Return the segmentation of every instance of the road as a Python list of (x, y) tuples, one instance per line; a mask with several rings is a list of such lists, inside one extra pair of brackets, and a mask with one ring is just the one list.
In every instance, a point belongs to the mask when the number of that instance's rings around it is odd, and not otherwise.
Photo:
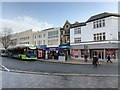
[(101, 65), (96, 68), (92, 68), (94, 67), (91, 65), (78, 65), (64, 64), (54, 63), (48, 62), (32, 61), (23, 61), (15, 59), (11, 59), (3, 57), (2, 60), (2, 65), (6, 67), (7, 69), (17, 71), (19, 70), (20, 71), (38, 72), (56, 73), (60, 73), (73, 74), (109, 74), (107, 75), (114, 74), (118, 74), (118, 66), (114, 65)]
[(78, 76), (65, 76), (43, 75), (30, 74), (20, 73), (16, 73), (3, 71), (2, 74), (2, 88), (118, 88), (118, 77), (110, 77), (106, 76), (100, 77), (94, 77)]
[[(46, 62), (34, 61), (24, 61), (13, 59), (11, 59), (3, 57), (1, 60), (3, 61), (1, 63), (4, 67), (1, 66), (0, 68), (2, 68), (5, 70), (1, 71), (0, 72), (0, 76), (2, 72), (2, 77), (1, 75), (0, 79), (2, 82), (2, 88), (118, 88), (118, 76), (114, 76), (116, 75), (117, 75), (117, 66), (115, 65), (101, 65), (96, 68), (93, 68), (92, 65), (79, 65), (63, 64)], [(19, 72), (21, 73), (17, 72), (11, 70), (23, 71), (34, 72), (44, 72), (55, 73), (59, 73), (57, 74), (42, 74)], [(86, 74), (89, 76), (83, 75), (81, 74)], [(99, 74), (102, 76), (95, 76)], [(65, 73), (61, 75), (60, 75), (61, 73)], [(89, 74), (94, 74), (93, 76)], [(113, 75), (113, 76), (109, 76), (109, 75)], [(5, 69), (6, 67), (8, 70)], [(9, 70), (11, 71), (8, 71)]]

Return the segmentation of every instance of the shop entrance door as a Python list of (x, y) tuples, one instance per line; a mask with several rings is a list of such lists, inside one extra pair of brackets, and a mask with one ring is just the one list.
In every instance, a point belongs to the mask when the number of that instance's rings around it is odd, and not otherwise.
[(104, 53), (102, 52), (98, 52), (98, 58), (100, 59), (104, 59)]
[(93, 57), (95, 55), (100, 59), (104, 59), (104, 51), (102, 50), (94, 50), (90, 53), (93, 53), (91, 57)]

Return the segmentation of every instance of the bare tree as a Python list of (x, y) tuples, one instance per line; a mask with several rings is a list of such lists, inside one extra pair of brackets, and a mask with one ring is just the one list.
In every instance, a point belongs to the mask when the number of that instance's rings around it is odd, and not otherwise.
[(1, 37), (0, 38), (4, 48), (7, 49), (9, 46), (11, 42), (11, 38), (12, 30), (11, 28), (4, 27), (2, 32), (1, 33)]

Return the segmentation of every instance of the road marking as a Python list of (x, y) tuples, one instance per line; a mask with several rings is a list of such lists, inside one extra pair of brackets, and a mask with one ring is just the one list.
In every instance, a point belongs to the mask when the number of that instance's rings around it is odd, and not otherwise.
[(31, 74), (35, 74), (42, 75), (40, 74), (46, 75), (50, 75), (63, 76), (87, 76), (98, 77), (102, 76), (103, 77), (108, 76), (112, 77), (110, 76), (118, 76), (116, 77), (120, 76), (119, 74), (75, 74), (61, 73), (55, 73), (41, 72), (35, 72), (25, 71), (15, 70), (11, 70), (11, 72), (22, 73)]
[(1, 65), (3, 68), (9, 72), (10, 70), (6, 67), (3, 65)]

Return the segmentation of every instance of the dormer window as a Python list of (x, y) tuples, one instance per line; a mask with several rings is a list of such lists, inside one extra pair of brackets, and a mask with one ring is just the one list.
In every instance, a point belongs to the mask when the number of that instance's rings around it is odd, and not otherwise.
[(93, 27), (94, 29), (98, 28), (105, 27), (105, 19), (99, 19), (101, 20), (97, 20), (93, 22)]
[(70, 27), (69, 23), (68, 25), (67, 23), (65, 26), (65, 29), (69, 29)]

